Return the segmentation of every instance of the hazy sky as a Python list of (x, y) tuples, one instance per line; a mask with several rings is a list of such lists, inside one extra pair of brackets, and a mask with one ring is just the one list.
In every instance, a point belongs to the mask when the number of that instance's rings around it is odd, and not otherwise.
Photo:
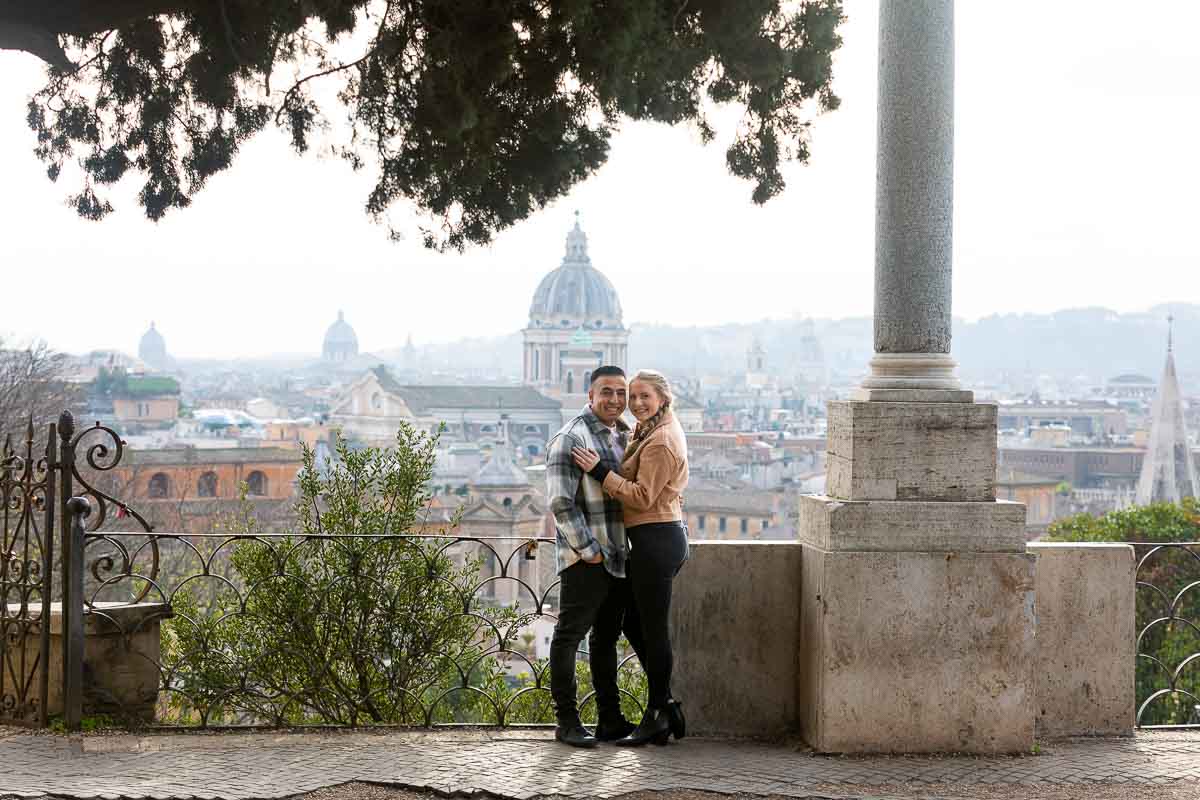
[[(416, 239), (394, 246), (361, 212), (369, 181), (337, 160), (295, 156), (272, 131), (247, 145), (233, 169), (212, 179), (190, 208), (151, 224), (133, 202), (134, 182), (113, 196), (119, 211), (100, 224), (81, 221), (63, 203), (68, 188), (48, 183), (24, 121), (27, 96), (41, 85), (41, 65), (29, 55), (0, 52), (0, 285), (3, 289), (0, 335), (38, 336), (69, 352), (112, 347), (135, 353), (139, 334), (155, 319), (174, 355), (223, 357), (318, 351), (324, 330), (342, 307), (366, 351), (397, 346), (411, 333), (417, 343), (505, 333), (524, 327), (531, 295), (542, 276), (558, 265), (573, 212), (580, 209), (594, 264), (614, 282), (629, 323), (705, 324), (802, 315), (833, 317), (869, 314), (872, 307), (876, 3), (848, 0), (835, 86), (843, 107), (815, 124), (810, 166), (789, 169), (787, 193), (761, 208), (749, 202), (751, 186), (726, 175), (722, 141), (704, 148), (692, 130), (629, 124), (615, 140), (609, 164), (565, 199), (498, 238), (493, 246), (459, 256), (428, 253)], [(1132, 4), (1107, 0), (968, 0), (957, 5), (955, 314), (968, 317), (1099, 304), (1122, 312), (1200, 298), (1195, 235), (1200, 166), (1200, 49), (1194, 47), (1200, 4), (1186, 0)]]

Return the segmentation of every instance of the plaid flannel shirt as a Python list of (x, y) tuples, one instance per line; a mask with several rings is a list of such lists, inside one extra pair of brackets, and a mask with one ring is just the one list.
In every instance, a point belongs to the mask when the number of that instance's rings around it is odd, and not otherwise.
[[(556, 524), (556, 551), (557, 571), (561, 572), (582, 559), (602, 554), (603, 562), (609, 573), (617, 577), (625, 577), (627, 547), (620, 501), (605, 495), (600, 483), (584, 472), (574, 461), (571, 451), (574, 446), (596, 450), (602, 463), (614, 470), (619, 469), (619, 461), (613, 448), (612, 433), (596, 416), (589, 406), (564, 426), (548, 443), (546, 460), (547, 496)], [(617, 420), (619, 442), (623, 449), (627, 442), (629, 429), (622, 420)]]

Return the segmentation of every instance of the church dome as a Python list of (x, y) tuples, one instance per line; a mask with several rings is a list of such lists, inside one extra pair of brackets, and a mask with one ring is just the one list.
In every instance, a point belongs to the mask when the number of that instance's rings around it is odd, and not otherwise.
[(343, 312), (339, 311), (337, 320), (328, 329), (325, 335), (322, 351), (323, 357), (327, 360), (339, 361), (354, 357), (358, 354), (358, 340), (353, 328), (345, 321)]
[(164, 338), (157, 330), (154, 322), (151, 322), (150, 328), (144, 333), (139, 342), (138, 353), (139, 359), (148, 365), (157, 368), (165, 368), (169, 361)]
[(616, 290), (607, 278), (592, 266), (587, 251), (587, 238), (577, 219), (574, 228), (568, 233), (565, 256), (561, 265), (544, 278), (535, 292), (530, 310), (530, 327), (575, 329), (582, 327), (590, 329), (622, 329), (622, 311)]

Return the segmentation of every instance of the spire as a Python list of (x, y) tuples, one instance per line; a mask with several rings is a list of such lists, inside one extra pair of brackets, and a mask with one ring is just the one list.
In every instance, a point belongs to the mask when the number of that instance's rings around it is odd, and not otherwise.
[(338, 321), (340, 322), (344, 321), (344, 313), (341, 309), (338, 312)]
[(1168, 324), (1168, 336), (1167, 351), (1169, 355), (1173, 352), (1173, 328), (1174, 316), (1169, 313), (1167, 318)]
[(1153, 405), (1151, 432), (1136, 493), (1136, 502), (1140, 505), (1157, 502), (1179, 502), (1182, 498), (1200, 496), (1200, 487), (1187, 436), (1173, 354), (1173, 339), (1170, 327), (1174, 318), (1169, 318), (1168, 350), (1162, 379)]
[(563, 264), (571, 263), (580, 264), (590, 264), (590, 259), (587, 252), (587, 237), (581, 227), (579, 219), (579, 211), (575, 211), (575, 227), (567, 234), (566, 251)]

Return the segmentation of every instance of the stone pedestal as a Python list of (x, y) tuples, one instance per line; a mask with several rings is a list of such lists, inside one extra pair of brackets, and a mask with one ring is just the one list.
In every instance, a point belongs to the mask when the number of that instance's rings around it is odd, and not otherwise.
[(893, 500), (990, 501), (995, 499), (997, 447), (996, 432), (997, 408), (994, 404), (931, 402), (884, 402), (832, 401), (828, 405), (827, 495), (850, 500)]
[(1025, 553), (1023, 505), (1004, 502), (849, 502), (821, 496), (801, 498), (800, 525), (803, 560), (799, 694), (801, 735), (821, 752), (961, 752), (984, 753), (1028, 751), (1034, 740), (1034, 559)]
[[(146, 602), (135, 604), (100, 601), (84, 618), (84, 682), (83, 715), (105, 714), (124, 719), (154, 722), (160, 681), (158, 664), (160, 660), (160, 623), (174, 614), (169, 604)], [(63, 714), (63, 645), (61, 604), (53, 603), (51, 608), (48, 710), (51, 716)]]

